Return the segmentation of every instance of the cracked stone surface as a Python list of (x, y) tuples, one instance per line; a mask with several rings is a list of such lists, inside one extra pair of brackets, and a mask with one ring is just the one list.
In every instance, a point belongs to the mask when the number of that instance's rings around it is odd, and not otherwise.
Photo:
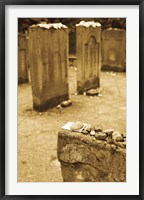
[(119, 147), (113, 148), (114, 146), (104, 141), (99, 140), (89, 135), (83, 135), (82, 133), (63, 130), (59, 132), (58, 137), (58, 158), (61, 163), (61, 165), (63, 180), (67, 182), (78, 182), (80, 181), (85, 182), (89, 181), (102, 182), (112, 182), (116, 181), (121, 182), (126, 182), (126, 150)]

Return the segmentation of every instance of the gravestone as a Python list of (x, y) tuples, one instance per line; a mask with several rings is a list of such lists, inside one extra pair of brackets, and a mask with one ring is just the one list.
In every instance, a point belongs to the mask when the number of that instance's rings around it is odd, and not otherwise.
[(27, 53), (27, 38), (26, 34), (23, 34), (19, 33), (18, 36), (18, 84), (25, 83), (29, 82), (28, 81), (28, 65), (27, 56), (28, 58)]
[(110, 28), (102, 32), (102, 69), (105, 70), (121, 71), (125, 71), (126, 69), (126, 31), (122, 29)]
[(96, 88), (100, 86), (100, 78), (101, 58), (101, 27), (100, 23), (94, 22), (87, 22), (81, 21), (80, 23), (76, 25), (76, 45), (77, 65), (77, 70), (78, 68), (77, 75), (77, 89), (78, 93), (82, 93), (87, 90), (89, 89)]
[(85, 135), (79, 132), (75, 132), (64, 130), (58, 132), (58, 147), (57, 149), (58, 159), (61, 164), (61, 170), (64, 183), (65, 182), (126, 182), (126, 148), (124, 148), (108, 143), (104, 140), (99, 140), (94, 137), (95, 136)]
[(33, 93), (33, 107), (35, 110), (42, 111), (46, 110), (46, 109), (54, 107), (59, 104), (63, 101), (69, 99), (68, 90), (68, 77), (67, 73), (68, 61), (68, 30), (66, 26), (60, 23), (56, 23), (52, 24), (42, 24), (34, 25), (29, 28), (29, 63), (31, 71), (32, 95)]

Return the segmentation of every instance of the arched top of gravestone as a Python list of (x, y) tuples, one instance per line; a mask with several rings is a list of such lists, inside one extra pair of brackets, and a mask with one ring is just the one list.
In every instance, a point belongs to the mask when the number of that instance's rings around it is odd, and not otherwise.
[(39, 23), (41, 24), (38, 24), (30, 26), (30, 28), (37, 28), (38, 27), (46, 29), (52, 29), (50, 28), (57, 29), (66, 29), (67, 27), (67, 26), (61, 23), (51, 23), (47, 24), (43, 23)]
[(77, 28), (78, 26), (87, 27), (85, 28), (91, 27), (96, 28), (101, 26), (102, 25), (98, 22), (91, 21), (85, 22), (86, 21), (82, 21), (78, 24), (76, 24)]
[(92, 35), (91, 35), (88, 40), (88, 42), (91, 46), (92, 45), (96, 44), (96, 37)]

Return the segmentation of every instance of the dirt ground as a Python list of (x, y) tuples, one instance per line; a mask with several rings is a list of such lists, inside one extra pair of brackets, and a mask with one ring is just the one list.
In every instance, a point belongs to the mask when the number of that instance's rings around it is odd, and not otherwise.
[(126, 73), (101, 72), (101, 78), (102, 96), (93, 98), (83, 95), (75, 95), (74, 92), (75, 82), (74, 85), (71, 81), (73, 81), (73, 77), (74, 76), (70, 77), (70, 89), (71, 93), (70, 98), (73, 102), (72, 106), (65, 108), (61, 110), (54, 108), (42, 113), (33, 111), (32, 106), (32, 93), (30, 84), (23, 84), (18, 87), (18, 182), (62, 182), (61, 172), (59, 163), (57, 159), (57, 135), (62, 126), (69, 121), (80, 121), (92, 124), (92, 125), (101, 124), (103, 129), (107, 129), (112, 128), (119, 131), (125, 135), (126, 133)]

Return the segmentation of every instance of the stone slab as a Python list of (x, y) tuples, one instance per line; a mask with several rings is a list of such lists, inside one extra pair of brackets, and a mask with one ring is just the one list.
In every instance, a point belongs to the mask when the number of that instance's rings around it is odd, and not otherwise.
[(122, 29), (109, 28), (111, 29), (106, 29), (102, 34), (102, 70), (119, 71), (126, 71), (126, 31)]
[[(101, 59), (101, 25), (93, 27), (90, 23), (86, 23), (84, 21), (84, 26), (81, 25), (77, 25), (76, 28), (76, 45), (77, 65), (77, 70), (78, 68), (77, 75), (77, 90), (79, 94), (81, 94), (87, 90), (94, 88), (96, 88), (100, 86), (100, 79)], [(85, 25), (89, 24), (86, 27)]]
[(57, 150), (58, 158), (61, 164), (62, 177), (64, 182), (126, 182), (126, 149), (120, 147), (113, 144), (109, 144), (104, 140), (99, 140), (92, 136), (82, 134), (82, 133), (63, 130), (58, 132), (58, 148)]
[(69, 100), (68, 81), (68, 75), (67, 71), (68, 63), (68, 31), (65, 25), (59, 24), (44, 24), (39, 25), (30, 27), (29, 32), (29, 64), (31, 72), (31, 79), (33, 99), (33, 107), (35, 110), (42, 111), (56, 106), (65, 100)]
[(28, 81), (28, 62), (27, 47), (27, 35), (25, 34), (20, 34), (19, 32), (18, 37), (18, 84), (27, 83)]

